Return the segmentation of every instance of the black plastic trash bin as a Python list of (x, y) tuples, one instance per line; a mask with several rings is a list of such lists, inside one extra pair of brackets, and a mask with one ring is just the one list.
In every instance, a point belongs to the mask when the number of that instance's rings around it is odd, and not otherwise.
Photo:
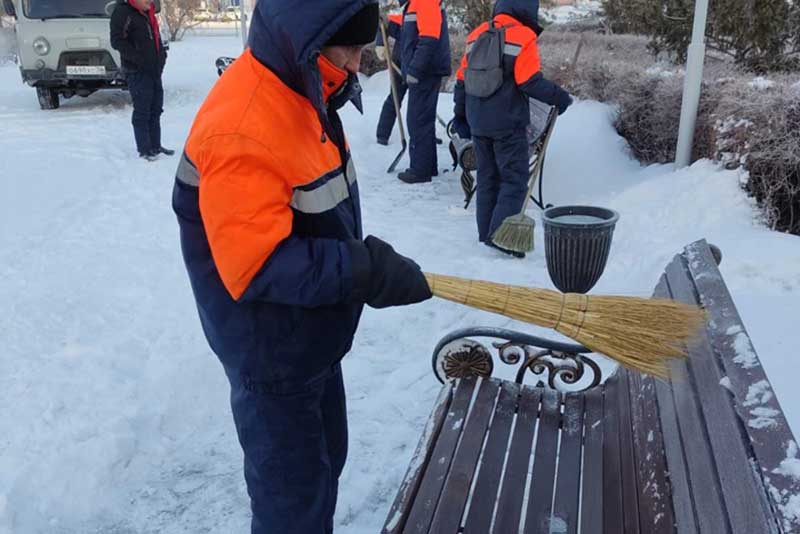
[(619, 215), (616, 211), (604, 208), (588, 206), (561, 206), (544, 210), (543, 219), (545, 242), (545, 252), (549, 274), (555, 286), (562, 292), (586, 293), (596, 284), (603, 272), (608, 258), (614, 230)]

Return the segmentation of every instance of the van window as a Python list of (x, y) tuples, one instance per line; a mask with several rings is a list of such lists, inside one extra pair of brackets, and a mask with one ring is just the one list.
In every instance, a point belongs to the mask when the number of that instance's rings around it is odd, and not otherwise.
[(108, 18), (116, 2), (115, 0), (24, 0), (23, 4), (25, 17), (32, 19), (65, 18)]

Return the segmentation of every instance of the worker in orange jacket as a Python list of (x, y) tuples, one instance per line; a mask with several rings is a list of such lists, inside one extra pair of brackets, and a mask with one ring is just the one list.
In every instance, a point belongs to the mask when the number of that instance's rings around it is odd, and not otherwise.
[[(538, 23), (539, 0), (496, 0), (491, 21), (482, 24), (469, 34), (454, 90), (454, 129), (462, 139), (473, 138), (477, 163), (477, 182), (476, 215), (479, 241), (512, 256), (525, 257), (524, 253), (504, 249), (493, 242), (492, 237), (506, 218), (519, 213), (523, 206), (529, 183), (529, 148), (526, 129), (530, 122), (529, 99), (533, 98), (556, 108), (560, 115), (574, 102), (568, 92), (555, 83), (545, 78), (541, 70), (537, 39), (542, 30)], [(502, 31), (503, 39), (495, 42), (503, 45), (500, 57), (492, 51), (487, 57), (482, 54), (480, 41)], [(466, 77), (474, 61), (480, 66), (475, 71), (475, 89), (492, 88), (491, 94), (472, 94)], [(497, 61), (498, 70), (484, 68), (487, 61)]]
[(438, 164), (435, 129), (437, 104), (442, 78), (451, 75), (451, 55), (446, 10), (442, 0), (409, 0), (403, 10), (401, 49), (401, 68), (409, 93), (407, 115), (407, 123), (410, 139), (409, 149), (410, 167), (397, 175), (400, 180), (410, 184), (429, 182), (438, 174)]
[(362, 46), (374, 40), (379, 11), (375, 0), (259, 0), (253, 16), (248, 50), (224, 72), (196, 115), (176, 177), (172, 204), (179, 221), (183, 254), (206, 338), (221, 362), (229, 380), (234, 421), (244, 456), (244, 473), (251, 501), (253, 534), (331, 534), (339, 478), (347, 452), (346, 406), (340, 362), (350, 349), (364, 303), (376, 308), (417, 303), (433, 296), (418, 265), (372, 235), (363, 240), (356, 172), (337, 110), (350, 100), (360, 109), (358, 70)]

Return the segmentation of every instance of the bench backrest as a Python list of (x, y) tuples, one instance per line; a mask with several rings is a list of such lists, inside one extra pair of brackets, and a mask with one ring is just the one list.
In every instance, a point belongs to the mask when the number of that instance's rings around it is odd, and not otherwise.
[[(689, 246), (669, 264), (655, 291), (655, 296), (703, 305), (709, 312), (709, 326), (703, 339), (690, 349), (689, 359), (673, 363), (671, 382), (665, 383), (633, 373), (621, 372), (607, 386), (606, 396), (620, 389), (621, 403), (630, 403), (629, 415), (621, 408), (621, 417), (630, 417), (632, 452), (635, 456), (636, 473), (622, 473), (623, 477), (635, 478), (639, 492), (623, 502), (640, 507), (640, 524), (638, 529), (626, 524), (624, 532), (672, 532), (671, 522), (678, 533), (688, 532), (749, 534), (783, 532), (800, 532), (800, 516), (790, 508), (800, 497), (800, 480), (794, 478), (785, 461), (797, 454), (798, 447), (706, 242), (700, 241)], [(621, 446), (625, 447), (626, 435), (620, 434)]]

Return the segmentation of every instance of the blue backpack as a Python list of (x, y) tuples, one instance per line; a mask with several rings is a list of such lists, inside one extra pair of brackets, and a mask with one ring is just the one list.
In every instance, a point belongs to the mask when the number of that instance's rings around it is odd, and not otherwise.
[(469, 96), (484, 98), (491, 96), (502, 86), (504, 79), (503, 59), (506, 37), (505, 26), (496, 27), (493, 20), (490, 20), (488, 29), (478, 37), (467, 54), (467, 67), (465, 71), (465, 91)]

